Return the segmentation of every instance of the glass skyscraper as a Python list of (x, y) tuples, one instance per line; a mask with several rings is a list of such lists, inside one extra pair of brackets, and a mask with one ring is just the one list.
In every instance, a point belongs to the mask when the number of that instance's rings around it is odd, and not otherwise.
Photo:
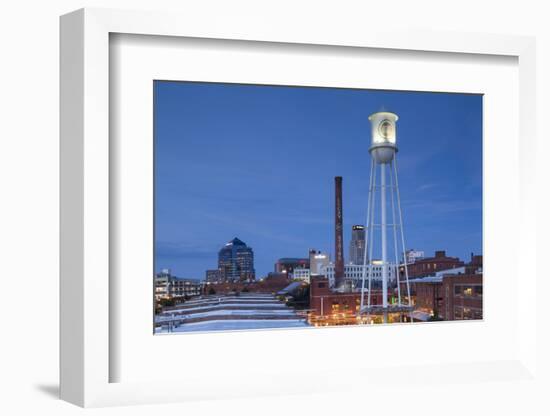
[(252, 248), (247, 246), (244, 242), (237, 238), (235, 238), (229, 242), (218, 252), (218, 268), (222, 275), (222, 279), (226, 281), (239, 281), (254, 280), (255, 278), (254, 261), (254, 254)]
[(366, 246), (365, 239), (365, 227), (362, 225), (352, 225), (352, 236), (350, 244), (350, 257), (349, 259), (350, 263), (362, 265), (364, 261), (364, 255)]

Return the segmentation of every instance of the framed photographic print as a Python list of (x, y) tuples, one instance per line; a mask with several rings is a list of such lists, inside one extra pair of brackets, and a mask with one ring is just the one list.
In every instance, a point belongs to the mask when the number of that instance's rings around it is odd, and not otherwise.
[[(529, 257), (533, 247), (536, 217), (526, 214), (533, 206), (529, 150), (519, 145), (533, 135), (534, 77), (534, 41), (529, 38), (467, 34), (432, 34), (371, 27), (357, 34), (314, 25), (306, 34), (301, 28), (250, 24), (236, 34), (228, 24), (205, 26), (186, 15), (87, 9), (61, 17), (61, 204), (62, 208), (61, 397), (82, 407), (266, 395), (369, 391), (377, 395), (391, 390), (411, 394), (410, 388), (437, 382), (444, 398), (453, 396), (443, 385), (502, 381), (535, 383), (536, 322), (530, 316), (537, 273)], [(300, 367), (300, 377), (290, 377), (285, 361)], [(520, 242), (512, 259), (507, 255), (509, 239)]]
[[(200, 331), (320, 327), (344, 325), (483, 319), (482, 252), (482, 94), (383, 91), (324, 87), (279, 86), (155, 80), (154, 84), (155, 312), (155, 333), (182, 333)], [(405, 239), (404, 214), (408, 225)]]

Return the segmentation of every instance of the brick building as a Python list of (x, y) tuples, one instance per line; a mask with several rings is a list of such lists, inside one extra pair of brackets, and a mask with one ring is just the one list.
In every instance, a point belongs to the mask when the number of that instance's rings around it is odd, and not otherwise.
[(444, 276), (442, 283), (442, 294), (443, 298), (442, 307), (442, 317), (446, 320), (458, 320), (483, 319), (483, 286), (481, 274), (466, 275)]
[[(451, 257), (447, 256), (445, 251), (441, 250), (440, 251), (436, 251), (434, 257), (422, 258), (407, 266), (409, 278), (424, 276), (434, 275), (436, 272), (460, 267), (465, 265), (458, 257)], [(401, 276), (404, 276), (404, 267), (400, 267)]]
[[(483, 293), (482, 274), (477, 273), (473, 274), (468, 274), (459, 273), (455, 274), (444, 274), (432, 277), (426, 277), (413, 280), (410, 283), (411, 294), (416, 310), (428, 313), (436, 318), (447, 320), (482, 319), (482, 301)], [(404, 284), (402, 284), (402, 291), (405, 290)]]
[[(414, 305), (417, 310), (428, 313), (436, 318), (447, 320), (464, 319), (482, 319), (482, 278), (483, 256), (471, 254), (470, 262), (453, 269), (441, 270), (424, 277), (410, 279), (410, 290)], [(405, 293), (406, 288), (405, 283), (401, 281), (401, 293)]]
[(472, 252), (470, 261), (471, 262), (466, 265), (466, 272), (467, 274), (471, 274), (482, 273), (483, 263), (483, 256), (481, 255), (474, 255)]
[[(328, 316), (336, 314), (346, 314), (355, 317), (360, 307), (360, 300), (361, 296), (360, 292), (335, 292), (330, 290), (328, 279), (323, 277), (312, 277), (310, 285), (310, 308), (312, 313), (318, 316)], [(371, 297), (371, 304), (382, 304), (382, 291), (373, 291)]]
[(293, 273), (294, 269), (299, 268), (303, 268), (310, 269), (310, 262), (309, 258), (281, 258), (277, 260), (274, 266), (275, 273), (285, 273), (289, 274), (289, 275)]
[[(429, 277), (418, 279), (410, 283), (411, 296), (414, 300), (416, 309), (421, 311), (430, 313), (435, 317), (440, 317), (443, 309), (443, 301), (442, 276), (438, 276), (434, 277)], [(406, 290), (403, 284), (402, 286), (402, 290)]]

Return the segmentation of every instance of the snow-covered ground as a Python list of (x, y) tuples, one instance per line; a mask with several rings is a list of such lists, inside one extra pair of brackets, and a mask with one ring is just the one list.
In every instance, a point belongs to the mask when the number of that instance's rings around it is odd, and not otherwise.
[[(229, 295), (209, 296), (190, 300), (172, 309), (166, 309), (159, 315), (155, 316), (155, 322), (164, 327), (156, 327), (155, 333), (168, 333), (168, 325), (173, 329), (169, 332), (183, 332), (237, 330), (273, 328), (303, 327), (308, 325), (304, 318), (299, 317), (294, 309), (288, 306), (271, 295), (263, 295), (252, 294), (239, 296)], [(180, 326), (174, 328), (173, 323)]]
[(197, 306), (177, 308), (171, 309), (164, 312), (164, 314), (179, 313), (187, 313), (200, 312), (201, 310), (214, 308), (218, 309), (222, 309), (231, 307), (240, 308), (251, 308), (251, 309), (259, 307), (264, 308), (268, 307), (274, 309), (284, 309), (288, 307), (283, 303), (279, 303), (273, 302), (238, 304), (240, 303), (222, 303), (224, 302), (216, 304), (206, 304), (201, 306)]
[[(305, 321), (296, 319), (296, 320), (287, 319), (285, 320), (215, 320), (211, 321), (185, 324), (173, 329), (171, 333), (184, 332), (211, 331), (223, 331), (240, 330), (263, 329), (288, 328), (299, 327), (305, 327), (309, 326)], [(166, 328), (157, 327), (154, 332), (158, 334), (164, 333), (168, 333)]]
[(179, 319), (200, 318), (212, 316), (225, 316), (229, 315), (238, 316), (250, 316), (252, 315), (256, 317), (269, 316), (292, 316), (296, 313), (291, 309), (287, 308), (282, 310), (255, 310), (243, 309), (231, 310), (223, 309), (206, 312), (202, 312), (189, 314), (181, 314), (173, 316), (168, 313), (156, 317), (156, 321), (159, 322), (168, 320)]
[(211, 296), (198, 299), (192, 299), (185, 302), (185, 304), (192, 305), (198, 304), (217, 303), (221, 302), (234, 303), (268, 303), (279, 302), (272, 296), (238, 296), (240, 297), (232, 296), (222, 296), (218, 297), (214, 296)]

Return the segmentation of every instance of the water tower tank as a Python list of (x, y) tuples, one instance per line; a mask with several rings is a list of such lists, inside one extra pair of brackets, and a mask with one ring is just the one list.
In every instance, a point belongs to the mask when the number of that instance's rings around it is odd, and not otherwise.
[(392, 160), (397, 149), (396, 142), (396, 121), (398, 120), (398, 116), (391, 112), (382, 111), (371, 114), (369, 117), (371, 124), (371, 146), (369, 150), (375, 160), (379, 164), (384, 164), (388, 163)]

